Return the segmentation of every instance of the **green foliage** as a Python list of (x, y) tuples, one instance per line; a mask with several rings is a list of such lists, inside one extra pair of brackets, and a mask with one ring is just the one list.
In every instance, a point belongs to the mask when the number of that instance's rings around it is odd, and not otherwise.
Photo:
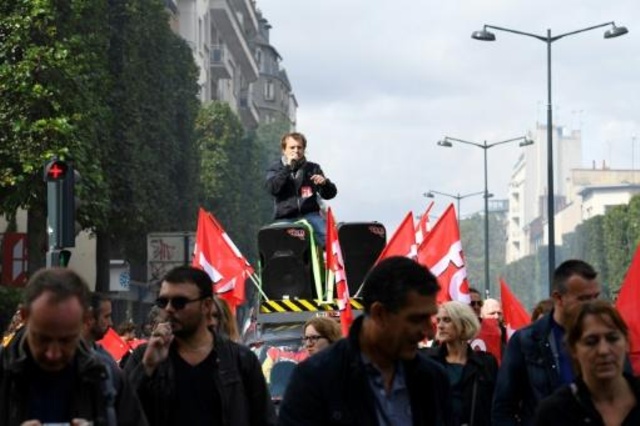
[(202, 190), (201, 204), (215, 215), (244, 255), (255, 262), (257, 257), (256, 236), (259, 229), (268, 220), (269, 212), (265, 200), (268, 196), (263, 189), (264, 174), (266, 169), (266, 148), (260, 138), (255, 134), (245, 134), (239, 119), (227, 104), (214, 102), (201, 109), (196, 125), (201, 174), (200, 183)]
[(72, 161), (82, 175), (84, 191), (84, 209), (96, 222), (101, 219), (100, 213), (106, 201), (101, 169), (89, 165), (89, 159), (99, 155), (101, 145), (97, 135), (108, 114), (102, 104), (106, 71), (104, 51), (108, 41), (106, 21), (102, 18), (106, 13), (105, 3), (88, 0), (61, 1), (47, 0), (17, 0), (0, 2), (0, 117), (0, 197), (3, 201), (0, 207), (0, 213), (13, 213), (18, 207), (43, 208), (44, 186), (42, 182), (42, 173), (45, 162), (54, 155)]
[[(485, 266), (484, 225), (484, 214), (476, 214), (460, 221), (460, 227), (462, 246), (464, 251), (468, 279), (471, 286), (483, 292), (484, 288), (485, 276), (484, 270)], [(505, 248), (506, 230), (504, 224), (496, 214), (489, 213), (489, 236), (490, 294), (494, 297), (499, 290), (498, 280), (505, 263)]]
[(110, 3), (110, 20), (109, 68), (113, 84), (107, 102), (111, 109), (112, 116), (102, 164), (105, 170), (109, 170), (109, 190), (111, 201), (107, 209), (108, 226), (103, 229), (111, 237), (113, 246), (133, 263), (143, 264), (146, 259), (146, 234), (155, 231), (194, 230), (197, 211), (198, 176), (199, 170), (193, 129), (198, 107), (197, 94), (197, 71), (189, 48), (183, 40), (170, 30), (163, 2), (151, 0), (115, 0)]
[(621, 284), (631, 259), (633, 252), (630, 248), (627, 236), (628, 219), (627, 218), (628, 208), (625, 204), (621, 206), (616, 206), (608, 210), (603, 220), (604, 246), (603, 244), (608, 275), (605, 282), (601, 276), (601, 282), (616, 294)]

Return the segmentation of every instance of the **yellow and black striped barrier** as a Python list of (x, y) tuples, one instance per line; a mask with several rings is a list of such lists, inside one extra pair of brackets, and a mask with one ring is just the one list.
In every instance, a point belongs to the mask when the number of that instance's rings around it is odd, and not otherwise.
[[(260, 313), (263, 314), (282, 313), (291, 312), (318, 312), (335, 311), (339, 310), (338, 305), (335, 301), (330, 303), (320, 302), (316, 300), (298, 299), (290, 299), (288, 300), (275, 300), (263, 301), (260, 306)], [(351, 299), (350, 302), (353, 309), (362, 311), (363, 307), (360, 301), (356, 299)]]

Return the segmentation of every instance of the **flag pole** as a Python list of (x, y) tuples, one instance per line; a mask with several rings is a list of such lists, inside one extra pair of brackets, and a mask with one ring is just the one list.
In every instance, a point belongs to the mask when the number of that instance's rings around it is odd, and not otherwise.
[(257, 275), (255, 272), (251, 274), (250, 273), (249, 277), (254, 284), (254, 285), (257, 289), (266, 302), (271, 300), (266, 296), (266, 295), (262, 289), (260, 283), (257, 278), (256, 279)]

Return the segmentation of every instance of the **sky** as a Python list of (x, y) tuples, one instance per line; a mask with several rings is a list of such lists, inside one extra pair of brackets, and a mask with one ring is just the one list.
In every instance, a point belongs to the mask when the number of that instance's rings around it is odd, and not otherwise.
[[(471, 33), (487, 24), (546, 36), (547, 28), (557, 35), (612, 21), (629, 29), (627, 36), (607, 40), (602, 37), (607, 27), (561, 38), (552, 44), (552, 100), (555, 124), (582, 131), (583, 166), (605, 162), (613, 168), (630, 169), (633, 163), (640, 169), (640, 3), (635, 0), (607, 2), (600, 0), (466, 0), (432, 1), (410, 0), (377, 1), (367, 0), (257, 0), (257, 6), (271, 25), (270, 41), (280, 54), (299, 105), (297, 130), (303, 132), (308, 138), (307, 159), (320, 163), (327, 177), (337, 183), (339, 194), (330, 204), (338, 221), (361, 222), (382, 221), (390, 235), (409, 210), (421, 215), (430, 200), (422, 195), (430, 190), (463, 195), (484, 190), (483, 149), (458, 143), (448, 149), (436, 145), (445, 136), (481, 143), (490, 143), (522, 136), (546, 122), (547, 94), (547, 44), (533, 38), (495, 30), (495, 42), (472, 40)], [(498, 199), (507, 199), (509, 179), (521, 149), (516, 142), (488, 149), (489, 191)], [(483, 210), (482, 196), (472, 196), (461, 200), (462, 217)], [(433, 213), (441, 213), (454, 198), (436, 197)]]

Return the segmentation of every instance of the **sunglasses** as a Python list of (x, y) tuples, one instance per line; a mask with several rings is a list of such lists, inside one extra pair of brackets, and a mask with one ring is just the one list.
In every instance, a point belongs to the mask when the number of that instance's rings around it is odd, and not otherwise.
[(301, 340), (302, 340), (303, 343), (312, 343), (314, 344), (321, 339), (326, 337), (325, 336), (319, 335), (311, 335), (309, 336), (303, 336)]
[(155, 302), (156, 306), (164, 310), (170, 303), (172, 307), (176, 310), (181, 310), (185, 308), (187, 304), (194, 302), (203, 300), (208, 297), (201, 297), (193, 299), (190, 299), (184, 296), (177, 296), (172, 298), (162, 297), (158, 297)]
[(482, 307), (483, 306), (483, 302), (481, 301), (472, 301), (468, 304), (473, 307), (474, 306)]

